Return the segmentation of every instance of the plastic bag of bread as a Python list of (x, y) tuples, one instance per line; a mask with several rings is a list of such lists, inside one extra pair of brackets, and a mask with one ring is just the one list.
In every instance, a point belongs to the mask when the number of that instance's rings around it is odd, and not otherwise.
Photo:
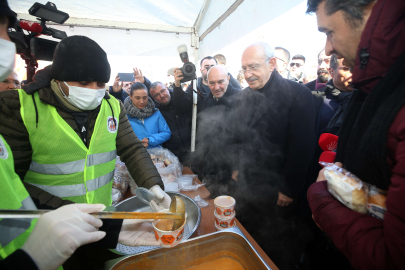
[(164, 181), (168, 182), (173, 181), (177, 178), (182, 175), (182, 166), (177, 157), (169, 150), (164, 148), (157, 147), (148, 149), (147, 150), (150, 155), (152, 160), (161, 176)]
[(386, 208), (386, 196), (387, 192), (369, 184), (366, 184), (367, 190), (367, 209), (370, 215), (380, 219), (384, 219), (384, 215), (387, 209)]
[(355, 211), (363, 214), (367, 213), (367, 195), (362, 181), (358, 179), (355, 175), (341, 168), (334, 164), (326, 163), (328, 164), (323, 164), (325, 169), (324, 173), (327, 180), (327, 184), (328, 190), (334, 197), (347, 207)]
[[(113, 195), (113, 202), (115, 197), (116, 201), (117, 204), (124, 197), (129, 185), (129, 180), (130, 176), (126, 166), (125, 163), (120, 160), (119, 156), (117, 156), (116, 159), (115, 169), (113, 181), (113, 185), (112, 186), (115, 191), (113, 189), (112, 197)], [(116, 193), (118, 190), (121, 194), (121, 196), (120, 196)]]

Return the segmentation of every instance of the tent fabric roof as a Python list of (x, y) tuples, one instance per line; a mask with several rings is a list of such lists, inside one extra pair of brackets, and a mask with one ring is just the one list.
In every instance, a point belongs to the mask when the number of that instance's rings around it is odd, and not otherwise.
[[(121, 0), (117, 1), (105, 0), (78, 0), (62, 1), (50, 0), (56, 5), (58, 10), (68, 13), (71, 18), (82, 18), (91, 19), (112, 21), (135, 22), (139, 23), (163, 25), (175, 26), (192, 27), (205, 0), (135, 0)], [(28, 10), (35, 2), (46, 3), (45, 1), (31, 0), (8, 0), (10, 7), (14, 12), (28, 14)], [(70, 24), (68, 19), (64, 24)]]

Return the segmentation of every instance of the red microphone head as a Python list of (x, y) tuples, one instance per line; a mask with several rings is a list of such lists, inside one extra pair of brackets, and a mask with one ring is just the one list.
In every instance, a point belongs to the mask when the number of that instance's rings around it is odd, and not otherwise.
[(33, 22), (24, 20), (20, 20), (20, 27), (24, 29), (25, 30), (37, 33), (41, 33), (43, 29), (42, 28), (40, 24)]
[[(336, 156), (336, 152), (328, 151), (323, 152), (320, 156), (319, 161), (319, 162), (332, 163), (334, 163)], [(323, 166), (321, 163), (320, 165), (323, 167)]]
[(319, 145), (323, 151), (333, 151), (337, 149), (338, 136), (328, 133), (322, 133), (319, 139)]

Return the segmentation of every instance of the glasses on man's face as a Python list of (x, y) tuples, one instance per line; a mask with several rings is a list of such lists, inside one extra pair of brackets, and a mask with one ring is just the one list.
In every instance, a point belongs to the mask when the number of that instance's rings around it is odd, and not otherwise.
[(269, 58), (267, 59), (261, 64), (248, 66), (247, 68), (243, 68), (238, 72), (242, 75), (243, 75), (247, 72), (248, 72), (252, 73), (256, 71), (265, 63), (266, 63)]
[(275, 57), (275, 58), (280, 60), (285, 63), (287, 62), (282, 59), (278, 57)]
[(297, 68), (299, 68), (304, 65), (301, 64), (299, 63), (290, 63), (290, 67), (294, 67), (295, 64)]
[(1, 83), (6, 84), (10, 84), (12, 83), (15, 87), (19, 87), (20, 86), (20, 82), (16, 80), (10, 80), (6, 79)]
[(154, 95), (153, 98), (156, 99), (161, 95), (163, 95), (166, 90), (166, 88), (162, 88), (159, 92)]

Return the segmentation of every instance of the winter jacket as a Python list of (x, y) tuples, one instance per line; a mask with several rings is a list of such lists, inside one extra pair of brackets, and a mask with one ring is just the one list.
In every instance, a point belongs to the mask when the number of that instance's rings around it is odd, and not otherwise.
[[(15, 163), (16, 172), (22, 180), (31, 165), (31, 158), (33, 150), (30, 143), (28, 132), (22, 120), (20, 112), (20, 103), (18, 91), (4, 91), (0, 93), (0, 132), (9, 144), (13, 152)], [(119, 116), (119, 122), (117, 138), (117, 155), (121, 156), (121, 160), (128, 166), (130, 173), (137, 182), (137, 185), (149, 188), (157, 184), (163, 188), (163, 184), (161, 178), (143, 145), (134, 133), (126, 115), (125, 110), (121, 102), (121, 113)], [(79, 129), (74, 115), (63, 107), (49, 86), (45, 86), (39, 89), (32, 89), (26, 90), (27, 94), (31, 94), (38, 92), (40, 98), (43, 103), (54, 106), (59, 114), (81, 138), (81, 133)], [(53, 209), (62, 206), (64, 201), (59, 198), (53, 196), (49, 197), (49, 193), (44, 192), (33, 186), (25, 184), (27, 189), (34, 201), (51, 203)], [(92, 134), (100, 107), (100, 106), (89, 112), (87, 124), (87, 140), (86, 147), (90, 144)], [(50, 82), (50, 72), (38, 71), (35, 77), (37, 81)], [(104, 99), (112, 98), (106, 93)], [(38, 115), (39, 120), (42, 115)], [(57, 155), (57, 148), (55, 153)]]
[(129, 96), (127, 92), (122, 89), (120, 91), (116, 92), (113, 91), (113, 87), (111, 85), (109, 88), (109, 94), (119, 100), (123, 103), (125, 99)]
[[(323, 230), (332, 240), (338, 249), (348, 257), (354, 269), (405, 269), (405, 175), (405, 105), (398, 112), (386, 132), (386, 151), (385, 158), (391, 174), (386, 201), (387, 211), (382, 221), (371, 216), (355, 212), (345, 207), (330, 195), (325, 181), (318, 182), (312, 185), (308, 191), (308, 198), (315, 220)], [(396, 70), (392, 65), (405, 53), (405, 2), (398, 0), (382, 0), (376, 2), (361, 37), (352, 78), (354, 87), (366, 95), (364, 103), (368, 102), (373, 90), (379, 87), (386, 87), (395, 88), (399, 90), (404, 89), (405, 81), (400, 73), (396, 79), (400, 82), (392, 85), (393, 80), (387, 81), (382, 79), (389, 73)], [(337, 161), (342, 161), (345, 168), (351, 164), (345, 164), (339, 155), (339, 149), (346, 146), (338, 143), (338, 152)], [(343, 133), (347, 117), (357, 119), (358, 115), (347, 115), (341, 130)], [(355, 168), (361, 173), (362, 168)], [(360, 179), (366, 182), (368, 179)], [(380, 121), (380, 125), (384, 123)]]
[[(203, 85), (202, 78), (203, 77), (199, 77), (197, 80), (197, 89), (200, 93), (201, 97), (207, 97), (210, 92), (209, 86), (204, 84)], [(193, 85), (191, 81), (190, 84), (187, 88), (185, 92), (186, 93), (192, 98), (189, 100), (192, 107), (192, 101)]]
[(190, 105), (188, 102), (188, 97), (182, 89), (181, 87), (175, 88), (172, 93), (170, 90), (171, 100), (168, 105), (157, 104), (156, 106), (159, 110), (163, 116), (167, 123), (172, 133), (169, 140), (164, 143), (163, 147), (168, 149), (176, 155), (182, 163), (185, 161), (189, 153), (191, 146), (191, 131), (192, 109), (192, 102)]
[(128, 115), (128, 119), (135, 133), (140, 140), (147, 138), (149, 139), (149, 148), (153, 148), (158, 146), (170, 139), (171, 133), (170, 129), (166, 122), (166, 121), (162, 115), (159, 110), (155, 109), (155, 112), (151, 116), (146, 118), (141, 121), (140, 119), (132, 117)]
[(316, 89), (317, 79), (314, 80), (303, 85), (305, 86), (311, 90), (312, 91), (316, 91)]
[[(294, 214), (295, 208), (295, 203), (287, 207), (277, 207), (278, 191), (296, 201), (299, 196), (313, 156), (315, 137), (315, 114), (311, 92), (304, 86), (292, 81), (282, 78), (278, 71), (273, 71), (269, 80), (262, 89), (254, 90), (247, 88), (240, 92), (230, 117), (226, 122), (229, 126), (229, 131), (233, 136), (238, 147), (230, 150), (237, 152), (236, 161), (239, 172), (235, 194), (237, 218), (268, 255), (276, 259), (275, 263), (281, 269), (290, 269), (285, 266), (291, 264), (292, 258), (302, 246), (298, 235), (307, 235), (303, 227), (298, 231), (289, 224), (299, 224)], [(273, 230), (268, 228), (278, 228)]]
[(228, 74), (230, 77), (229, 81), (229, 85), (230, 85), (235, 89), (239, 90), (239, 91), (243, 90), (241, 88), (241, 86), (237, 80), (228, 72)]

